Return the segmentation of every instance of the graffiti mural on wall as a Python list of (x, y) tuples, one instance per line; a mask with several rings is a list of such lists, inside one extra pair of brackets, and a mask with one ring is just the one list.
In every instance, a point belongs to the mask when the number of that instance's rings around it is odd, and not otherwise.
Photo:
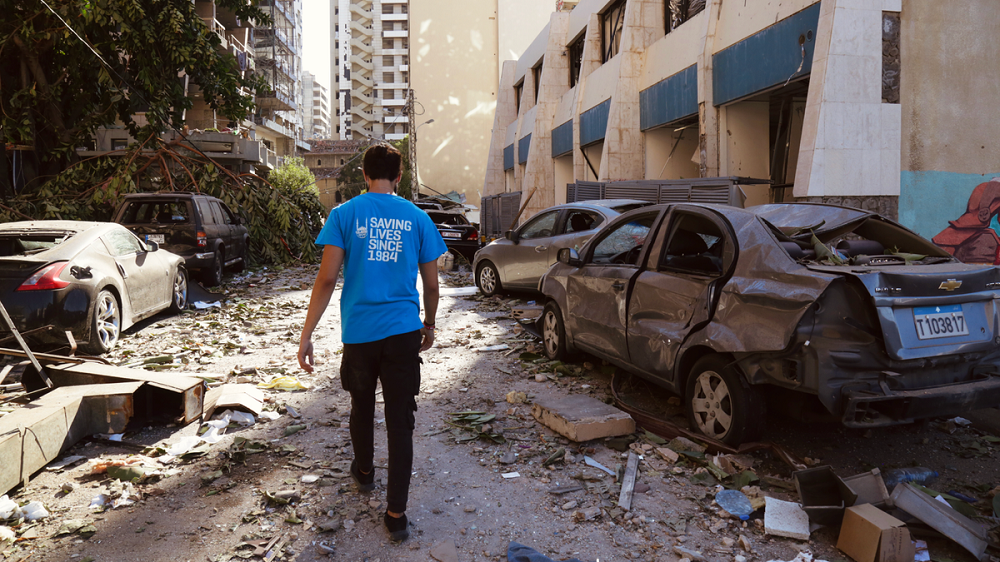
[(956, 220), (949, 220), (949, 226), (932, 238), (934, 242), (963, 262), (972, 263), (988, 263), (1000, 266), (1000, 225), (997, 215), (1000, 210), (1000, 178), (994, 178), (975, 187), (969, 197), (965, 213)]

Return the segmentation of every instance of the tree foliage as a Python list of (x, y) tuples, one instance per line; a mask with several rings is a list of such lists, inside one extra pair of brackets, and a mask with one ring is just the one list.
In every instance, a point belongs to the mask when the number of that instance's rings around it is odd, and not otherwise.
[[(217, 49), (221, 39), (207, 28), (190, 0), (46, 0), (59, 17), (41, 1), (0, 0), (0, 127), (5, 142), (34, 148), (42, 182), (68, 167), (75, 159), (75, 148), (89, 141), (97, 129), (120, 122), (140, 143), (164, 131), (169, 126), (180, 127), (184, 111), (193, 107), (184, 85), (184, 77), (199, 86), (206, 102), (232, 120), (244, 120), (253, 110), (253, 89), (266, 90), (266, 83), (249, 73), (241, 74), (235, 56)], [(245, 21), (270, 22), (266, 13), (247, 0), (216, 0), (216, 5)]]
[(287, 263), (297, 260), (313, 262), (319, 257), (313, 240), (326, 214), (313, 185), (279, 189), (254, 174), (235, 174), (214, 164), (196, 150), (181, 145), (179, 141), (168, 143), (154, 137), (144, 145), (135, 145), (125, 153), (91, 159), (71, 167), (36, 190), (23, 192), (0, 205), (0, 222), (20, 220), (82, 220), (109, 221), (125, 194), (142, 192), (189, 191), (205, 193), (219, 198), (244, 219), (250, 232), (251, 260), (255, 263)]

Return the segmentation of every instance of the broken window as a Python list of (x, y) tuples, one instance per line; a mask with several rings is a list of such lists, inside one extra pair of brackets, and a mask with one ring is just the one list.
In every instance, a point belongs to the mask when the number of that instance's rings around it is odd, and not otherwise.
[(674, 221), (675, 225), (661, 261), (662, 268), (707, 275), (714, 275), (722, 272), (723, 235), (718, 226), (701, 216), (682, 214)]
[(519, 114), (520, 110), (521, 97), (523, 88), (523, 82), (514, 86), (515, 102), (515, 113)]
[(542, 65), (541, 63), (532, 69), (532, 74), (534, 85), (534, 103), (538, 103), (540, 87), (540, 84), (542, 76)]
[(612, 228), (596, 245), (590, 263), (605, 264), (635, 265), (652, 225), (658, 214), (658, 211), (636, 217), (630, 221)]
[(569, 45), (569, 84), (572, 89), (579, 81), (582, 65), (585, 39), (585, 34), (582, 34)]
[(665, 28), (667, 34), (705, 9), (706, 4), (705, 0), (664, 0), (665, 4)]
[(620, 48), (621, 36), (624, 26), (624, 20), (626, 4), (626, 0), (616, 0), (601, 16), (602, 62), (606, 62), (618, 54)]

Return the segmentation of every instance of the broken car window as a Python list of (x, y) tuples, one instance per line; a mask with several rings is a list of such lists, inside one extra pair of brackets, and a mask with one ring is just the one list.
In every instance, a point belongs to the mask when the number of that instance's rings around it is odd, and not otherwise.
[(37, 254), (57, 246), (66, 240), (71, 236), (66, 233), (18, 233), (14, 234), (7, 234), (0, 237), (0, 257), (5, 257)]
[(635, 265), (643, 245), (658, 213), (651, 213), (636, 217), (630, 221), (617, 226), (604, 235), (595, 247), (591, 261), (595, 264), (622, 264)]
[(559, 211), (550, 211), (535, 218), (524, 227), (519, 234), (519, 238), (524, 239), (531, 239), (548, 237), (554, 235), (556, 221)]
[(674, 220), (674, 227), (660, 264), (664, 268), (711, 275), (722, 273), (723, 236), (716, 224), (702, 217), (692, 215), (682, 214)]

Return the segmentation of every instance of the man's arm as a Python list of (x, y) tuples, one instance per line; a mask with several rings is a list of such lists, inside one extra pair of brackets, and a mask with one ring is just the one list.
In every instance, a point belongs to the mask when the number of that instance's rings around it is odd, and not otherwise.
[[(433, 326), (435, 323), (439, 297), (439, 282), (438, 277), (437, 260), (419, 264), (419, 268), (423, 289), (424, 311), (424, 324)], [(431, 348), (434, 342), (434, 329), (425, 327), (421, 329), (423, 339), (420, 351), (425, 351)]]
[(341, 266), (345, 256), (345, 249), (328, 244), (324, 250), (320, 268), (312, 291), (309, 305), (301, 336), (298, 357), (299, 365), (307, 372), (312, 372), (315, 364), (311, 337), (323, 314), (329, 305), (333, 293), (335, 289)]

